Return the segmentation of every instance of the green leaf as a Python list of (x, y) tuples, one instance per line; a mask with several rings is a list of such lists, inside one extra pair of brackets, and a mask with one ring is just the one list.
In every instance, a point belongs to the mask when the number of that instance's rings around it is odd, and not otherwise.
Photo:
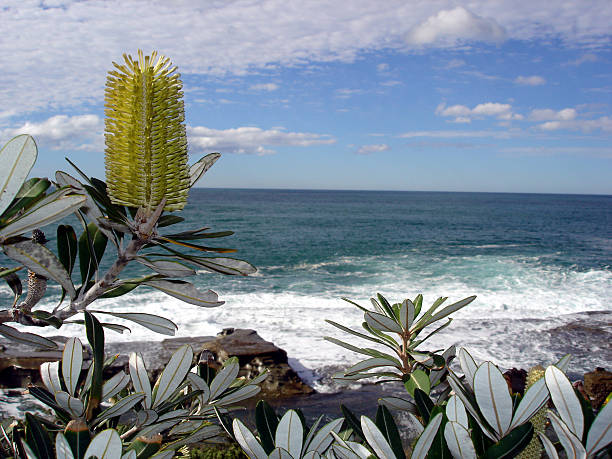
[(587, 436), (586, 447), (588, 456), (593, 455), (602, 448), (612, 443), (612, 402), (609, 402), (603, 406), (592, 424)]
[(404, 330), (409, 330), (414, 320), (415, 316), (415, 307), (413, 303), (409, 299), (405, 299), (401, 305), (400, 312), (400, 324)]
[(532, 423), (526, 423), (514, 429), (494, 445), (487, 449), (484, 456), (484, 459), (497, 459), (514, 458), (529, 444), (533, 436), (534, 430)]
[(28, 135), (19, 135), (10, 140), (0, 151), (0, 162), (3, 166), (0, 169), (0, 214), (2, 214), (9, 206), (21, 188), (25, 180), (33, 166), (37, 157), (37, 147), (33, 138)]
[(220, 157), (220, 153), (211, 153), (206, 155), (199, 160), (191, 166), (189, 170), (190, 180), (190, 187), (193, 187), (197, 181), (201, 178), (203, 174), (207, 172), (212, 166)]
[(113, 404), (108, 408), (103, 411), (93, 420), (93, 424), (99, 424), (108, 419), (119, 416), (127, 412), (138, 403), (144, 399), (144, 394), (138, 392), (129, 395), (121, 399)]
[(27, 212), (28, 208), (43, 198), (45, 192), (51, 185), (50, 181), (46, 179), (36, 178), (31, 178), (24, 183), (10, 206), (2, 214), (2, 220), (7, 221), (8, 220), (19, 212)]
[(247, 427), (238, 419), (234, 419), (233, 424), (233, 429), (234, 437), (248, 457), (252, 459), (268, 459), (268, 455), (261, 445)]
[(71, 417), (69, 413), (62, 408), (56, 401), (52, 394), (44, 388), (36, 386), (30, 386), (28, 389), (28, 393), (46, 405), (52, 408), (55, 412), (58, 417), (61, 421), (66, 422), (70, 421)]
[(402, 333), (403, 331), (401, 326), (393, 319), (384, 315), (378, 313), (372, 312), (367, 312), (364, 316), (367, 323), (371, 328), (385, 332), (389, 332)]
[(187, 303), (205, 307), (214, 307), (221, 306), (224, 302), (218, 300), (217, 294), (211, 290), (204, 292), (200, 291), (192, 284), (187, 282), (175, 280), (152, 280), (150, 281), (144, 282), (144, 284), (155, 288), (169, 295), (177, 298)]
[[(338, 433), (343, 423), (344, 419), (340, 418), (332, 421), (323, 426), (311, 439), (309, 435), (315, 431), (313, 430), (318, 424), (313, 427), (307, 438), (303, 449), (310, 452), (323, 454), (333, 441), (333, 437), (331, 436), (331, 432)], [(305, 459), (309, 455), (304, 455)], [(322, 417), (318, 418), (322, 420)]]
[(113, 397), (123, 390), (130, 382), (130, 377), (123, 371), (119, 371), (104, 383), (102, 389), (102, 400), (107, 400)]
[(152, 395), (152, 408), (156, 407), (169, 398), (184, 380), (191, 367), (193, 358), (193, 349), (187, 344), (182, 346), (175, 352), (159, 377), (158, 381)]
[(135, 258), (135, 260), (147, 267), (162, 275), (170, 277), (177, 277), (192, 276), (196, 274), (194, 270), (176, 261), (160, 260), (151, 260), (145, 257), (140, 256)]
[(225, 362), (223, 367), (209, 384), (210, 388), (210, 399), (213, 400), (219, 397), (234, 381), (238, 375), (239, 371), (239, 363), (237, 358), (234, 357), (229, 359)]
[(4, 279), (15, 296), (14, 301), (14, 305), (23, 292), (22, 284), (20, 279), (15, 273), (24, 268), (20, 267), (9, 269), (0, 267), (0, 277)]
[(57, 391), (54, 395), (57, 402), (62, 408), (71, 414), (73, 418), (78, 418), (82, 416), (85, 408), (83, 402), (78, 398), (70, 396), (69, 392), (61, 391)]
[(52, 279), (59, 283), (68, 293), (72, 299), (76, 297), (76, 291), (68, 273), (62, 264), (52, 252), (44, 246), (36, 243), (30, 240), (20, 242), (4, 246), (4, 251), (6, 255), (22, 264), (35, 273)]
[(346, 332), (364, 339), (380, 344), (382, 344), (394, 350), (395, 350), (395, 347), (391, 345), (387, 342), (381, 339), (375, 338), (370, 336), (353, 330), (340, 324), (330, 320), (326, 319), (325, 321), (330, 324)]
[(484, 418), (488, 423), (497, 433), (500, 438), (506, 435), (509, 429), (512, 420), (513, 404), (508, 388), (507, 382), (498, 368), (490, 362), (484, 362), (478, 369), (474, 377), (474, 393), (479, 408)]
[(178, 328), (176, 324), (170, 320), (160, 316), (144, 313), (126, 313), (120, 312), (98, 311), (92, 311), (92, 312), (110, 315), (116, 317), (131, 321), (158, 333), (166, 335), (173, 336)]
[(155, 241), (166, 242), (181, 246), (196, 250), (205, 252), (226, 253), (231, 253), (236, 252), (236, 249), (223, 248), (219, 248), (199, 245), (182, 241), (171, 239), (165, 236), (158, 236)]
[(95, 223), (90, 223), (80, 237), (78, 244), (79, 258), (82, 284), (85, 285), (92, 279), (99, 268), (100, 263), (105, 251), (108, 239), (102, 232)]
[(369, 445), (379, 457), (389, 459), (395, 458), (396, 457), (401, 458), (404, 456), (396, 456), (393, 450), (374, 422), (365, 416), (361, 416), (361, 426), (366, 440)]
[(288, 410), (280, 420), (275, 435), (275, 443), (276, 447), (282, 448), (289, 452), (293, 458), (300, 457), (304, 435), (303, 425), (298, 414), (295, 410)]
[(254, 273), (258, 270), (253, 265), (243, 260), (225, 257), (185, 257), (185, 259), (196, 265), (209, 271), (229, 275), (241, 275), (245, 276)]
[(434, 315), (426, 322), (424, 326), (426, 326), (443, 318), (453, 313), (466, 306), (476, 299), (476, 296), (471, 296), (450, 305), (444, 308)]
[(260, 400), (256, 405), (255, 416), (255, 424), (260, 438), (261, 444), (268, 455), (275, 449), (274, 437), (278, 424), (278, 418), (272, 407), (264, 400)]
[(388, 316), (389, 317), (395, 320), (399, 318), (397, 317), (396, 317), (392, 307), (389, 303), (384, 296), (379, 293), (378, 292), (377, 297), (381, 305), (385, 312)]
[(456, 395), (451, 395), (448, 400), (445, 411), (447, 417), (449, 422), (455, 422), (469, 430), (469, 421), (467, 413), (464, 405), (460, 398)]
[(73, 337), (68, 340), (65, 345), (62, 357), (62, 374), (69, 394), (74, 396), (82, 368), (83, 358), (83, 348), (79, 339)]
[(27, 412), (25, 413), (26, 441), (38, 459), (54, 459), (54, 453), (50, 438), (47, 432), (42, 425), (36, 418), (35, 416)]
[(354, 434), (363, 440), (365, 440), (365, 435), (362, 430), (360, 421), (350, 409), (343, 404), (341, 404), (340, 407), (348, 427), (353, 430)]
[(468, 431), (463, 425), (452, 421), (446, 423), (444, 430), (444, 436), (447, 445), (454, 458), (455, 457), (465, 459), (476, 459), (477, 457), (475, 449)]
[(122, 450), (122, 442), (118, 433), (113, 429), (106, 429), (96, 435), (92, 440), (83, 457), (87, 459), (94, 455), (98, 459), (117, 459), (121, 458)]
[(510, 429), (518, 426), (530, 419), (534, 415), (545, 405), (549, 398), (549, 393), (544, 378), (542, 378), (537, 381), (526, 391), (514, 413)]
[(179, 223), (183, 222), (185, 219), (182, 217), (174, 215), (162, 215), (159, 220), (158, 219), (157, 226), (158, 228), (165, 227)]
[(125, 295), (138, 287), (141, 283), (128, 282), (124, 282), (115, 287), (106, 290), (104, 294), (99, 297), (101, 298), (113, 298)]
[[(44, 200), (39, 203), (30, 211), (0, 230), (0, 239), (22, 234), (33, 229), (45, 226), (58, 220), (74, 212), (85, 203), (85, 197), (80, 195), (71, 195), (52, 200), (42, 205), (40, 205)], [(61, 194), (61, 190), (55, 193)]]
[(87, 403), (87, 420), (91, 419), (94, 413), (96, 412), (101, 401), (103, 381), (104, 353), (104, 332), (99, 320), (88, 311), (84, 311), (86, 332), (87, 338), (93, 352), (93, 364), (92, 380)]
[(413, 396), (416, 389), (422, 390), (425, 394), (429, 394), (430, 390), (431, 390), (429, 377), (426, 372), (420, 369), (416, 369), (411, 373), (409, 374), (409, 378), (404, 384), (407, 391)]
[(50, 349), (56, 349), (58, 344), (44, 337), (27, 332), (22, 332), (14, 328), (0, 323), (0, 334), (13, 341), (32, 346)]
[(56, 456), (57, 459), (75, 459), (73, 454), (70, 446), (64, 435), (59, 431), (56, 436), (55, 444)]
[(376, 416), (375, 424), (381, 432), (395, 454), (396, 458), (404, 458), (404, 451), (397, 426), (392, 416), (387, 407), (383, 405), (379, 405)]
[(475, 361), (468, 351), (463, 348), (460, 348), (458, 354), (459, 359), (461, 368), (465, 375), (465, 380), (469, 387), (473, 389), (474, 385), (474, 376), (478, 367)]
[(59, 225), (57, 229), (57, 236), (58, 256), (60, 261), (68, 273), (71, 275), (75, 264), (77, 253), (77, 239), (76, 234), (72, 226), (68, 225)]
[(425, 459), (432, 443), (437, 433), (444, 416), (440, 412), (431, 419), (418, 439), (413, 449), (411, 459)]
[(129, 372), (135, 392), (142, 392), (144, 395), (143, 406), (147, 409), (151, 408), (152, 391), (151, 386), (143, 357), (140, 353), (131, 353), (129, 359)]
[(569, 426), (552, 411), (548, 411), (548, 416), (551, 422), (551, 424), (556, 434), (568, 457), (574, 459), (584, 459), (586, 456), (586, 450), (578, 437), (570, 430)]
[(545, 380), (553, 403), (558, 412), (560, 417), (570, 430), (577, 438), (582, 439), (584, 427), (584, 420), (580, 403), (575, 393), (571, 383), (562, 371), (556, 367), (551, 365), (545, 370)]

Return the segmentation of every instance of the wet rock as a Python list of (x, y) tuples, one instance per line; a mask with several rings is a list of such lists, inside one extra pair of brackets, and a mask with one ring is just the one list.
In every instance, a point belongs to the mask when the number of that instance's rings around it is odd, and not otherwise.
[[(253, 330), (226, 330), (216, 337), (190, 337), (166, 339), (160, 342), (140, 341), (115, 342), (107, 343), (105, 349), (107, 357), (114, 354), (119, 356), (106, 371), (106, 378), (121, 370), (127, 370), (129, 354), (133, 352), (141, 352), (151, 378), (155, 379), (165, 367), (174, 352), (184, 344), (189, 344), (195, 350), (194, 365), (200, 360), (208, 361), (214, 367), (220, 367), (229, 357), (237, 356), (241, 366), (240, 376), (255, 377), (266, 369), (271, 373), (262, 386), (263, 394), (281, 397), (313, 393), (313, 389), (303, 383), (297, 374), (288, 364), (286, 352), (273, 344), (264, 340)], [(58, 343), (59, 349), (55, 351), (37, 350), (31, 347), (4, 341), (0, 344), (4, 349), (0, 351), (0, 388), (9, 388), (26, 387), (29, 383), (40, 384), (39, 367), (43, 362), (61, 360), (63, 345), (67, 337), (51, 338)], [(84, 358), (84, 367), (88, 368), (91, 361), (91, 350), (85, 345)]]
[(503, 373), (503, 375), (508, 385), (509, 389), (512, 394), (518, 393), (523, 395), (525, 389), (527, 376), (527, 370), (513, 368)]
[(594, 371), (584, 374), (584, 389), (591, 400), (594, 409), (599, 409), (607, 397), (612, 391), (612, 372), (607, 371), (603, 368), (599, 367)]

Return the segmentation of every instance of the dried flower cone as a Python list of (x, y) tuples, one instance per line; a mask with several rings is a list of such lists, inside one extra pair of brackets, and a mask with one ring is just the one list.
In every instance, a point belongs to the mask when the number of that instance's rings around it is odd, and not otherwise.
[[(543, 447), (540, 440), (537, 435), (539, 433), (543, 433), (546, 426), (546, 415), (547, 407), (543, 406), (531, 419), (534, 429), (534, 435), (531, 441), (528, 445), (517, 457), (517, 459), (541, 459), (543, 452)], [(535, 382), (544, 377), (545, 369), (539, 365), (530, 369), (527, 376), (526, 385), (526, 390), (532, 386)]]
[(125, 54), (123, 64), (113, 63), (116, 69), (108, 73), (105, 94), (105, 109), (106, 177), (109, 195), (113, 203), (127, 206), (141, 207), (151, 212), (165, 196), (167, 201), (164, 210), (170, 211), (182, 209), (186, 203), (190, 180), (189, 176), (186, 131), (184, 123), (184, 106), (182, 98), (182, 83), (170, 60), (153, 52), (150, 56), (145, 56), (139, 49), (137, 61)]

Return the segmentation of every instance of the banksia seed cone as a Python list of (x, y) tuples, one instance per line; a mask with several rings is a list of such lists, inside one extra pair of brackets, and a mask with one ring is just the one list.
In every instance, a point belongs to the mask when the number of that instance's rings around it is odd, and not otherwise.
[(105, 162), (108, 193), (112, 203), (134, 207), (142, 207), (150, 211), (156, 208), (165, 196), (166, 200), (165, 211), (181, 210), (186, 203), (190, 183), (184, 111), (182, 84), (176, 69), (165, 56), (157, 57), (156, 51), (145, 57), (140, 49), (137, 60), (124, 54), (124, 64), (113, 63), (116, 69), (108, 73), (105, 94), (105, 138), (106, 148)]
[[(517, 459), (539, 459), (542, 457), (543, 449), (541, 442), (537, 434), (544, 432), (546, 425), (546, 415), (547, 407), (543, 406), (530, 420), (534, 428), (534, 435), (527, 447), (517, 456)], [(535, 382), (544, 377), (545, 369), (539, 365), (530, 369), (527, 376), (526, 385), (526, 390), (532, 386)]]

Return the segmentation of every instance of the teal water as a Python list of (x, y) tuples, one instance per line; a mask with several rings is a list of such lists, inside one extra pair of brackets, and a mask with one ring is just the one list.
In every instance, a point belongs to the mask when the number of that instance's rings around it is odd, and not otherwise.
[[(443, 295), (455, 300), (475, 294), (479, 299), (456, 315), (456, 321), (439, 341), (439, 345), (467, 342), (479, 358), (491, 358), (508, 365), (555, 358), (556, 351), (538, 349), (536, 344), (501, 337), (518, 328), (535, 332), (566, 324), (575, 314), (611, 310), (612, 280), (612, 196), (407, 192), (199, 189), (192, 190), (188, 207), (181, 214), (187, 222), (171, 228), (169, 232), (203, 226), (218, 230), (234, 230), (236, 235), (216, 241), (220, 246), (238, 248), (237, 257), (248, 260), (259, 268), (256, 276), (232, 277), (206, 273), (191, 279), (198, 287), (214, 289), (227, 304), (217, 309), (200, 309), (141, 287), (128, 296), (100, 303), (107, 308), (158, 313), (177, 321), (180, 335), (213, 335), (223, 327), (254, 328), (265, 338), (285, 348), (305, 368), (317, 372), (332, 362), (340, 364), (355, 361), (357, 357), (322, 340), (322, 335), (343, 336), (324, 322), (325, 317), (358, 328), (362, 320), (357, 309), (339, 299), (345, 296), (366, 305), (370, 296), (379, 292), (396, 302), (423, 292), (428, 303)], [(593, 350), (602, 349), (598, 362), (604, 366), (612, 360), (608, 344), (599, 336), (593, 343)], [(162, 339), (134, 325), (130, 339)], [(109, 335), (109, 339), (127, 339), (120, 335)]]

